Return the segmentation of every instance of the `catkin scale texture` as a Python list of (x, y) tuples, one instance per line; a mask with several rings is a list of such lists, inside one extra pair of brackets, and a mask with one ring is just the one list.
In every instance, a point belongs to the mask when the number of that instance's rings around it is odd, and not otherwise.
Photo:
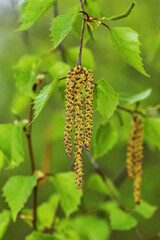
[(128, 143), (127, 150), (127, 164), (128, 178), (130, 179), (134, 179), (134, 200), (136, 204), (140, 204), (141, 195), (142, 175), (142, 168), (143, 148), (143, 125), (140, 117), (138, 116), (134, 116), (131, 122), (131, 128), (130, 139)]
[(84, 145), (85, 149), (89, 152), (92, 130), (93, 121), (92, 123), (93, 107), (93, 102), (94, 84), (92, 71), (88, 70), (88, 72), (86, 68), (82, 68), (79, 66), (77, 66), (69, 72), (67, 77), (65, 94), (66, 96), (65, 102), (66, 110), (66, 120), (64, 137), (65, 147), (66, 153), (68, 157), (72, 157), (72, 149), (71, 138), (72, 128), (74, 124), (74, 144), (75, 148), (74, 155), (74, 167), (76, 175), (76, 183), (77, 189), (81, 189), (82, 187), (83, 164), (82, 161), (82, 146)]

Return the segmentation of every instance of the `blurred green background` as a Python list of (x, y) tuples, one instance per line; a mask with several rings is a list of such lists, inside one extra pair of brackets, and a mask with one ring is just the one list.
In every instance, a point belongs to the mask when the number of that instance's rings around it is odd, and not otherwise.
[[(91, 49), (94, 57), (95, 63), (94, 73), (96, 81), (103, 78), (110, 83), (117, 93), (122, 92), (137, 93), (151, 87), (153, 91), (150, 97), (144, 101), (143, 106), (153, 106), (159, 104), (160, 100), (159, 93), (160, 86), (159, 82), (160, 70), (160, 32), (159, 27), (160, 19), (159, 15), (160, 4), (160, 0), (137, 0), (137, 3), (132, 13), (127, 18), (113, 22), (109, 22), (110, 26), (127, 26), (132, 28), (139, 33), (140, 40), (142, 44), (141, 48), (144, 61), (144, 65), (147, 72), (151, 77), (147, 78), (128, 65), (124, 63), (121, 57), (113, 48), (110, 42), (107, 29), (102, 26), (98, 28), (95, 33), (95, 41), (89, 40), (86, 46)], [(41, 54), (52, 48), (50, 34), (50, 28), (53, 15), (53, 9), (51, 9), (29, 30), (25, 32), (18, 32), (14, 31), (20, 26), (18, 10), (18, 1), (5, 1), (0, 0), (0, 123), (9, 123), (15, 120), (11, 110), (14, 109), (19, 113), (22, 118), (27, 119), (29, 110), (29, 99), (22, 97), (21, 93), (16, 89), (14, 75), (13, 67), (24, 54)], [(55, 173), (60, 172), (67, 171), (72, 161), (66, 157), (63, 143), (64, 105), (60, 95), (56, 90), (43, 111), (33, 125), (33, 146), (37, 169), (42, 169), (46, 142), (48, 138), (49, 126), (52, 126), (53, 130), (51, 134), (52, 144), (51, 154), (50, 171)], [(160, 205), (160, 176), (159, 172), (160, 164), (160, 155), (157, 149), (145, 145), (143, 171), (143, 175), (142, 198), (153, 205)], [(114, 148), (106, 155), (98, 159), (98, 163), (103, 169), (107, 176), (114, 180), (114, 179), (125, 166), (126, 156), (126, 145), (129, 132), (129, 124), (131, 117), (126, 113), (123, 114), (124, 126), (120, 126), (115, 114), (114, 118), (120, 133), (120, 139)], [(17, 168), (13, 170), (6, 170), (5, 167), (0, 170), (0, 186), (1, 188), (9, 177), (16, 174), (25, 175), (30, 174), (30, 164), (28, 154), (27, 143), (25, 137), (23, 139), (26, 152), (25, 157), (25, 161)], [(160, 210), (158, 210), (152, 219), (146, 220), (138, 216), (140, 230), (145, 239), (160, 231)], [(103, 11), (103, 15), (108, 17), (125, 11), (130, 4), (129, 0), (120, 1), (116, 0), (98, 0)], [(30, 228), (20, 220), (11, 224), (4, 238), (6, 240), (23, 240), (26, 235), (30, 233)], [(119, 188), (122, 200), (126, 207), (133, 205), (132, 184), (128, 181), (126, 177)], [(137, 239), (133, 230), (121, 232), (117, 231), (113, 232), (110, 239), (115, 240), (127, 239), (132, 240)], [(73, 0), (59, 0), (58, 4), (59, 14), (63, 14), (80, 2)], [(40, 188), (38, 196), (38, 203), (45, 201), (54, 190), (50, 183), (46, 183), (46, 186)], [(79, 45), (79, 38), (72, 32), (63, 42), (64, 48), (75, 47)], [(84, 188), (88, 177), (93, 171), (92, 167), (84, 155)], [(99, 197), (91, 192), (87, 192), (86, 196), (90, 198), (91, 206), (98, 203)], [(99, 123), (104, 121), (99, 113), (95, 113), (94, 130), (98, 128)], [(60, 54), (57, 52), (49, 57), (49, 61), (61, 60)], [(2, 197), (0, 197), (0, 211), (7, 206)], [(94, 142), (94, 133), (93, 135), (92, 146)], [(28, 205), (31, 206), (31, 199)], [(93, 154), (93, 145), (91, 151)], [(57, 140), (56, 134), (59, 136)]]

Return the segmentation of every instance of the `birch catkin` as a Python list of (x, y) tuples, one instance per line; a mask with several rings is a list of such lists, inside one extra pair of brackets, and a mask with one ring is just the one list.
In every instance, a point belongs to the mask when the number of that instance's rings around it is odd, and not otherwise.
[(74, 143), (75, 147), (74, 156), (74, 165), (76, 176), (76, 185), (78, 190), (82, 188), (83, 163), (82, 162), (82, 146), (84, 145), (85, 149), (89, 152), (91, 139), (92, 130), (93, 100), (93, 93), (94, 84), (92, 71), (88, 70), (88, 72), (86, 68), (82, 68), (79, 66), (77, 66), (69, 72), (67, 77), (65, 94), (66, 96), (65, 104), (66, 108), (66, 120), (64, 137), (65, 147), (66, 153), (68, 157), (71, 157), (72, 153), (71, 135), (72, 131), (72, 125), (74, 125)]
[(134, 116), (131, 122), (131, 128), (130, 139), (128, 143), (127, 150), (127, 162), (128, 178), (130, 179), (134, 179), (134, 199), (136, 204), (140, 204), (141, 195), (142, 175), (142, 168), (143, 148), (143, 125), (140, 117), (138, 116)]

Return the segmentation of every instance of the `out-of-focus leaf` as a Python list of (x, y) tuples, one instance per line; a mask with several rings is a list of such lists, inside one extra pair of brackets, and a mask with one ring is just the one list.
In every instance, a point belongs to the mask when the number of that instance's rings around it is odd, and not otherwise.
[(3, 151), (0, 150), (0, 170), (3, 168), (5, 159), (5, 155), (4, 155)]
[(126, 27), (112, 27), (110, 31), (110, 37), (113, 45), (119, 52), (123, 58), (125, 62), (132, 66), (133, 67), (146, 76), (149, 77), (149, 76), (145, 71), (143, 67), (142, 60), (140, 54), (140, 43), (139, 41), (137, 31), (136, 33), (133, 29)]
[(62, 208), (66, 215), (67, 216), (68, 216), (77, 210), (81, 200), (82, 194), (82, 190), (80, 190), (76, 189), (75, 180), (75, 174), (72, 172), (68, 172), (64, 173), (56, 174), (56, 175), (51, 181), (55, 186), (58, 192), (60, 197), (61, 203)]
[(36, 97), (34, 101), (34, 111), (35, 109), (33, 121), (37, 118), (45, 106), (50, 97), (52, 93), (56, 87), (57, 85), (58, 79), (56, 79), (50, 84), (45, 86)]
[(136, 102), (138, 102), (144, 100), (149, 97), (152, 91), (152, 89), (150, 88), (146, 90), (142, 92), (141, 92), (138, 94), (133, 95), (126, 93), (121, 93), (119, 94), (120, 98), (121, 101), (125, 101), (132, 104)]
[(158, 118), (146, 118), (144, 121), (144, 137), (147, 142), (152, 144), (156, 146), (160, 149), (160, 119)]
[(103, 116), (107, 119), (109, 119), (112, 115), (116, 109), (117, 106), (119, 102), (119, 97), (117, 93), (114, 90), (106, 81), (102, 80), (101, 80), (97, 82), (97, 109), (101, 114)]
[(4, 211), (0, 213), (0, 239), (2, 239), (6, 231), (11, 220), (11, 215), (10, 211), (6, 210), (2, 210)]
[(17, 112), (15, 113), (20, 114), (25, 111), (30, 104), (30, 98), (25, 95), (19, 93), (19, 90), (14, 96), (12, 100), (12, 111)]
[[(91, 51), (87, 48), (83, 48), (82, 61), (82, 67), (86, 67), (88, 69), (94, 70), (94, 66), (95, 66), (93, 55)], [(73, 67), (75, 67), (77, 63), (79, 52), (79, 47), (75, 47), (71, 48), (65, 51), (65, 55), (68, 63)]]
[(26, 5), (24, 10), (23, 11), (23, 22), (21, 26), (18, 30), (18, 31), (22, 31), (26, 30), (32, 26), (47, 10), (51, 7), (56, 0), (44, 0), (46, 1), (38, 0), (28, 0), (27, 4)]
[(104, 155), (105, 154), (110, 150), (113, 148), (117, 141), (117, 133), (115, 128), (109, 123), (105, 123), (107, 124), (101, 124), (98, 129), (96, 133), (95, 145), (95, 149), (94, 158), (97, 158)]
[(145, 218), (147, 219), (151, 218), (154, 214), (158, 207), (156, 206), (154, 206), (148, 203), (143, 200), (141, 200), (141, 204), (140, 205), (136, 205), (135, 210), (137, 212)]
[(5, 197), (8, 204), (11, 209), (13, 219), (15, 222), (18, 213), (23, 207), (24, 205), (27, 201), (33, 189), (36, 185), (37, 183), (37, 179), (35, 175), (29, 177), (27, 176), (14, 176), (10, 178), (4, 186), (2, 190), (3, 190), (3, 196)]
[(71, 30), (71, 28), (75, 20), (76, 14), (77, 16), (77, 11), (73, 12), (75, 13), (64, 14), (66, 15), (60, 15), (57, 17), (53, 19), (51, 29), (51, 34), (53, 42), (53, 48), (56, 48), (63, 40), (68, 34)]
[(125, 230), (129, 230), (137, 225), (137, 221), (134, 217), (127, 213), (126, 213), (120, 209), (115, 207), (114, 209), (113, 207), (111, 212), (110, 210), (110, 214), (109, 218), (110, 216), (111, 225), (113, 230), (121, 230), (121, 231)]
[(20, 6), (19, 4), (18, 8), (20, 16), (20, 20), (21, 18), (23, 20), (25, 15), (26, 9), (27, 3), (28, 5), (28, 0), (22, 0), (24, 1), (20, 2)]
[(50, 67), (49, 71), (53, 78), (59, 78), (59, 79), (63, 77), (66, 77), (70, 69), (70, 66), (66, 63), (59, 61), (57, 62), (53, 65)]
[(108, 224), (106, 220), (100, 218), (95, 216), (86, 216), (83, 215), (79, 216), (73, 220), (72, 219), (71, 228), (72, 228), (77, 232), (80, 234), (82, 240), (85, 236), (89, 240), (105, 240), (109, 238), (110, 233), (110, 229)]
[(53, 129), (52, 133), (52, 137), (53, 141), (60, 139), (62, 139), (64, 135), (65, 121), (64, 114), (63, 116), (61, 112), (54, 112), (53, 116), (52, 127), (53, 125), (52, 129)]
[(55, 194), (46, 202), (45, 202), (38, 206), (37, 210), (38, 226), (39, 229), (42, 230), (45, 228), (50, 228), (50, 227), (52, 223), (54, 214), (56, 210), (57, 205), (59, 200), (59, 196), (56, 194)]
[(37, 77), (38, 71), (41, 61), (39, 57), (32, 55), (26, 55), (21, 58), (16, 66), (14, 66), (15, 74), (14, 76), (16, 80), (16, 85), (22, 93), (26, 94), (27, 96), (31, 97), (35, 96), (34, 95), (33, 89), (32, 91), (33, 86), (37, 80)]
[(29, 240), (55, 240), (54, 236), (49, 234), (38, 232), (32, 232), (32, 233), (24, 239)]
[(19, 123), (15, 124), (0, 124), (0, 149), (4, 154), (8, 161), (9, 168), (13, 168), (19, 165), (24, 159), (24, 153), (22, 143), (22, 133), (23, 127), (22, 123)]

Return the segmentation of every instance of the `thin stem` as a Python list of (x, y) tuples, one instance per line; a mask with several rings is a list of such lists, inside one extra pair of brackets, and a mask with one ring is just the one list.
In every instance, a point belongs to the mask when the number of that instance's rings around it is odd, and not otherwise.
[(107, 18), (105, 19), (108, 20), (118, 20), (126, 17), (130, 14), (134, 7), (136, 3), (135, 0), (132, 0), (132, 1), (129, 7), (125, 13), (118, 15)]
[(127, 174), (126, 173), (126, 167), (124, 167), (120, 172), (118, 175), (114, 180), (114, 182), (115, 186), (119, 187), (126, 178)]
[(147, 240), (151, 240), (160, 239), (160, 236), (156, 235), (152, 237)]
[[(97, 172), (105, 183), (112, 195), (115, 200), (118, 204), (121, 209), (125, 212), (129, 212), (125, 207), (119, 198), (114, 191), (111, 186), (108, 182), (105, 175), (96, 162), (94, 162), (92, 157), (90, 153), (89, 152), (85, 150), (84, 146), (82, 146), (83, 150), (91, 163), (95, 171), (96, 172)], [(144, 240), (137, 227), (135, 227), (134, 230), (139, 240)]]
[(101, 25), (105, 26), (106, 27), (110, 30), (111, 30), (109, 26), (106, 24), (102, 22), (101, 21)]
[(60, 209), (60, 199), (57, 204), (55, 214), (54, 213), (52, 224), (51, 223), (50, 233), (53, 233), (54, 231), (55, 224), (56, 222), (56, 218)]
[(84, 1), (80, 0), (81, 7), (83, 14), (82, 30), (81, 35), (80, 45), (79, 52), (79, 56), (77, 64), (77, 66), (81, 66), (82, 51), (83, 41), (84, 34), (85, 24), (85, 16), (83, 2)]
[(145, 118), (148, 116), (141, 111), (134, 109), (136, 110), (133, 110), (123, 107), (119, 105), (118, 107), (117, 105), (117, 109), (119, 109), (127, 112), (131, 114), (132, 116), (135, 112), (136, 113), (140, 115)]

